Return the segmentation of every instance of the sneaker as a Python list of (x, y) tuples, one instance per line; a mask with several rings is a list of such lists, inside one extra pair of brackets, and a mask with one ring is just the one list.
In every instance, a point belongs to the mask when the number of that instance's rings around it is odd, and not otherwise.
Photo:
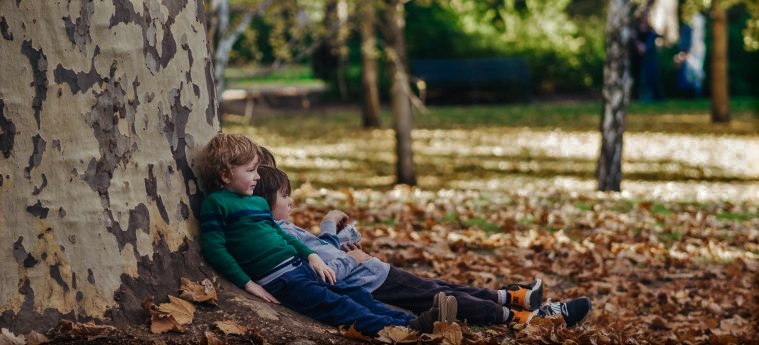
[(508, 323), (512, 325), (517, 324), (526, 324), (530, 322), (533, 317), (537, 314), (537, 311), (531, 311), (519, 308), (510, 308), (509, 311), (510, 315), (509, 318)]
[(582, 297), (574, 299), (567, 302), (559, 302), (547, 303), (541, 306), (537, 311), (537, 316), (546, 317), (559, 314), (562, 315), (567, 327), (572, 327), (582, 322), (587, 318), (592, 307), (590, 299), (586, 297)]
[(543, 287), (541, 279), (538, 278), (529, 284), (513, 284), (502, 287), (507, 293), (507, 303), (504, 305), (508, 307), (514, 306), (529, 310), (535, 310), (539, 308), (543, 295)]
[(446, 296), (444, 293), (440, 292), (433, 298), (433, 305), (430, 309), (419, 314), (417, 318), (411, 321), (409, 327), (421, 333), (432, 333), (434, 329), (434, 324), (436, 321), (445, 322), (451, 322), (455, 321), (457, 310), (457, 302), (454, 296)]

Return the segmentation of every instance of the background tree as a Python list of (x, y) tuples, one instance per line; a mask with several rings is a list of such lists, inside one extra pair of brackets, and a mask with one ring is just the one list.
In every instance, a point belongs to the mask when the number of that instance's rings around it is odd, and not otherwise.
[(410, 90), (406, 64), (404, 30), (405, 23), (404, 10), (405, 0), (388, 0), (385, 5), (384, 17), (385, 37), (387, 44), (385, 48), (388, 64), (388, 74), (391, 81), (391, 88), (390, 93), (396, 142), (396, 170), (397, 182), (401, 184), (416, 185), (416, 176), (413, 158), (411, 131), (412, 130)]
[(380, 103), (378, 85), (377, 58), (377, 48), (375, 27), (376, 19), (376, 9), (377, 3), (373, 0), (367, 0), (358, 3), (359, 18), (360, 22), (359, 27), (361, 39), (361, 54), (362, 62), (361, 66), (362, 76), (362, 124), (364, 128), (376, 128), (380, 127), (380, 120), (379, 116), (380, 108)]
[(256, 2), (244, 1), (236, 5), (238, 20), (233, 29), (230, 29), (230, 23), (231, 11), (230, 0), (210, 0), (209, 19), (207, 23), (209, 45), (210, 45), (214, 59), (214, 76), (216, 87), (216, 93), (221, 97), (226, 87), (224, 76), (229, 59), (233, 46), (250, 26), (254, 16), (262, 16), (274, 0), (264, 0)]
[(712, 106), (711, 109), (711, 118), (713, 123), (730, 122), (729, 103), (728, 62), (728, 29), (726, 4), (721, 0), (711, 0), (712, 40), (712, 49), (710, 61), (711, 73), (711, 77), (710, 81)]
[(176, 293), (180, 276), (197, 279), (207, 274), (192, 237), (197, 233), (196, 215), (202, 195), (193, 169), (195, 151), (219, 130), (213, 83), (212, 63), (206, 45), (202, 4), (195, 1), (157, 1), (132, 2), (110, 0), (61, 2), (43, 1), (0, 1), (0, 131), (0, 244), (0, 326), (19, 331), (48, 329), (62, 317), (81, 320), (110, 318), (114, 322), (143, 322), (146, 316), (139, 303), (147, 296)]
[(621, 172), (623, 137), (626, 115), (630, 98), (630, 92), (632, 81), (630, 74), (630, 63), (628, 46), (632, 36), (632, 31), (630, 26), (631, 12), (631, 2), (627, 0), (613, 0), (609, 2), (606, 29), (606, 57), (604, 67), (604, 84), (602, 93), (603, 107), (601, 126), (602, 137), (600, 155), (597, 166), (598, 189), (602, 191), (619, 191), (621, 186), (622, 172)]

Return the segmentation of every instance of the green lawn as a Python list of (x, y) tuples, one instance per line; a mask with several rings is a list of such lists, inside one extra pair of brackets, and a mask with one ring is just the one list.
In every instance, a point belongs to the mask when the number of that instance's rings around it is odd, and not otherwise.
[[(416, 129), (470, 129), (500, 127), (525, 127), (543, 129), (557, 128), (573, 131), (597, 131), (599, 127), (601, 108), (600, 102), (586, 101), (572, 102), (495, 105), (465, 106), (430, 106), (427, 113), (415, 113), (413, 121)], [(632, 103), (627, 118), (626, 132), (653, 132), (705, 134), (727, 134), (746, 135), (759, 134), (759, 99), (749, 98), (738, 98), (731, 101), (732, 122), (728, 124), (711, 124), (709, 116), (709, 100), (673, 100), (650, 104)], [(354, 131), (360, 129), (360, 115), (358, 107), (326, 107), (305, 111), (278, 111), (275, 116), (265, 116), (256, 120), (255, 126), (280, 132), (315, 138), (321, 138), (324, 131), (337, 129)], [(384, 127), (389, 128), (392, 124), (392, 117), (389, 111), (384, 111), (381, 116)], [(292, 119), (297, 117), (298, 126), (292, 126)]]

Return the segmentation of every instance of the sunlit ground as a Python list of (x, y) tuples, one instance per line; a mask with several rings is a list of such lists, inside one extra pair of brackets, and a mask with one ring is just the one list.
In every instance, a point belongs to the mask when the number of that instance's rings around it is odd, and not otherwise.
[(293, 222), (318, 233), (321, 217), (332, 208), (346, 211), (365, 235), (362, 244), (373, 255), (419, 275), (490, 288), (541, 277), (545, 284), (544, 299), (563, 300), (584, 295), (594, 301), (590, 321), (578, 328), (555, 327), (556, 320), (536, 320), (522, 331), (512, 332), (503, 327), (480, 328), (465, 336), (473, 343), (543, 344), (547, 343), (612, 344), (656, 343), (733, 344), (756, 342), (759, 274), (759, 123), (758, 101), (736, 109), (734, 121), (728, 125), (709, 124), (708, 104), (672, 103), (652, 107), (634, 106), (624, 138), (623, 193), (597, 193), (594, 175), (599, 146), (597, 104), (433, 108), (430, 113), (415, 115), (414, 148), (419, 188), (394, 187), (394, 137), (391, 130), (361, 130), (356, 111), (334, 109), (303, 114), (281, 114), (256, 119), (253, 127), (227, 124), (224, 131), (245, 133), (274, 151), (280, 165), (295, 182)]
[[(530, 117), (516, 118), (512, 115), (500, 115), (498, 107), (465, 107), (433, 108), (430, 113), (416, 116), (421, 128), (413, 131), (414, 159), (419, 187), (425, 190), (452, 189), (535, 192), (540, 191), (593, 192), (596, 188), (595, 171), (601, 136), (596, 129), (597, 116), (585, 116), (596, 106), (580, 104), (567, 107), (570, 111), (545, 107), (546, 115), (534, 114), (540, 107), (521, 106)], [(629, 131), (624, 135), (623, 197), (677, 201), (759, 201), (759, 114), (749, 111), (735, 119), (730, 125), (712, 125), (705, 114), (662, 114), (646, 115), (646, 107), (639, 106), (629, 118)], [(275, 115), (256, 121), (254, 126), (248, 127), (228, 122), (225, 131), (245, 133), (274, 151), (280, 164), (297, 186), (306, 182), (316, 187), (389, 189), (395, 182), (394, 134), (390, 129), (364, 130), (359, 128), (357, 113), (317, 113), (309, 115)], [(498, 116), (503, 116), (507, 125), (497, 126)], [(547, 122), (534, 117), (556, 118)], [(720, 134), (704, 133), (710, 129)]]

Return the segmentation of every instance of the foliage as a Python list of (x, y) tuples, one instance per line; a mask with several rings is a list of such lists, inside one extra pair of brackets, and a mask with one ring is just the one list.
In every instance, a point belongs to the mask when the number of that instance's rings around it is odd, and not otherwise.
[[(322, 215), (331, 209), (341, 209), (353, 217), (364, 235), (363, 246), (373, 255), (422, 276), (495, 289), (515, 281), (525, 282), (541, 276), (546, 286), (543, 297), (556, 301), (585, 295), (591, 298), (594, 308), (587, 324), (567, 330), (559, 319), (537, 319), (524, 329), (509, 330), (502, 326), (470, 329), (463, 334), (468, 343), (569, 344), (678, 343), (749, 343), (758, 336), (755, 325), (759, 322), (756, 285), (759, 274), (759, 213), (756, 202), (709, 202), (700, 204), (627, 198), (613, 193), (569, 193), (548, 189), (529, 192), (519, 188), (500, 192), (453, 190), (431, 191), (398, 187), (384, 192), (343, 188), (338, 190), (316, 189), (307, 184), (294, 191), (294, 222), (316, 231)], [(749, 219), (723, 219), (719, 215), (727, 212), (749, 214)], [(497, 230), (485, 229), (471, 219), (487, 219)], [(575, 208), (576, 204), (586, 204), (587, 208)], [(390, 218), (394, 223), (379, 222)]]
[(409, 3), (407, 34), (409, 54), (413, 58), (473, 58), (507, 56), (521, 56), (527, 60), (538, 92), (580, 90), (600, 86), (603, 57), (603, 23), (601, 14), (575, 19), (567, 14), (568, 1), (553, 2), (533, 1), (522, 2), (506, 1), (452, 1), (448, 2), (433, 2), (427, 5), (417, 2)]

